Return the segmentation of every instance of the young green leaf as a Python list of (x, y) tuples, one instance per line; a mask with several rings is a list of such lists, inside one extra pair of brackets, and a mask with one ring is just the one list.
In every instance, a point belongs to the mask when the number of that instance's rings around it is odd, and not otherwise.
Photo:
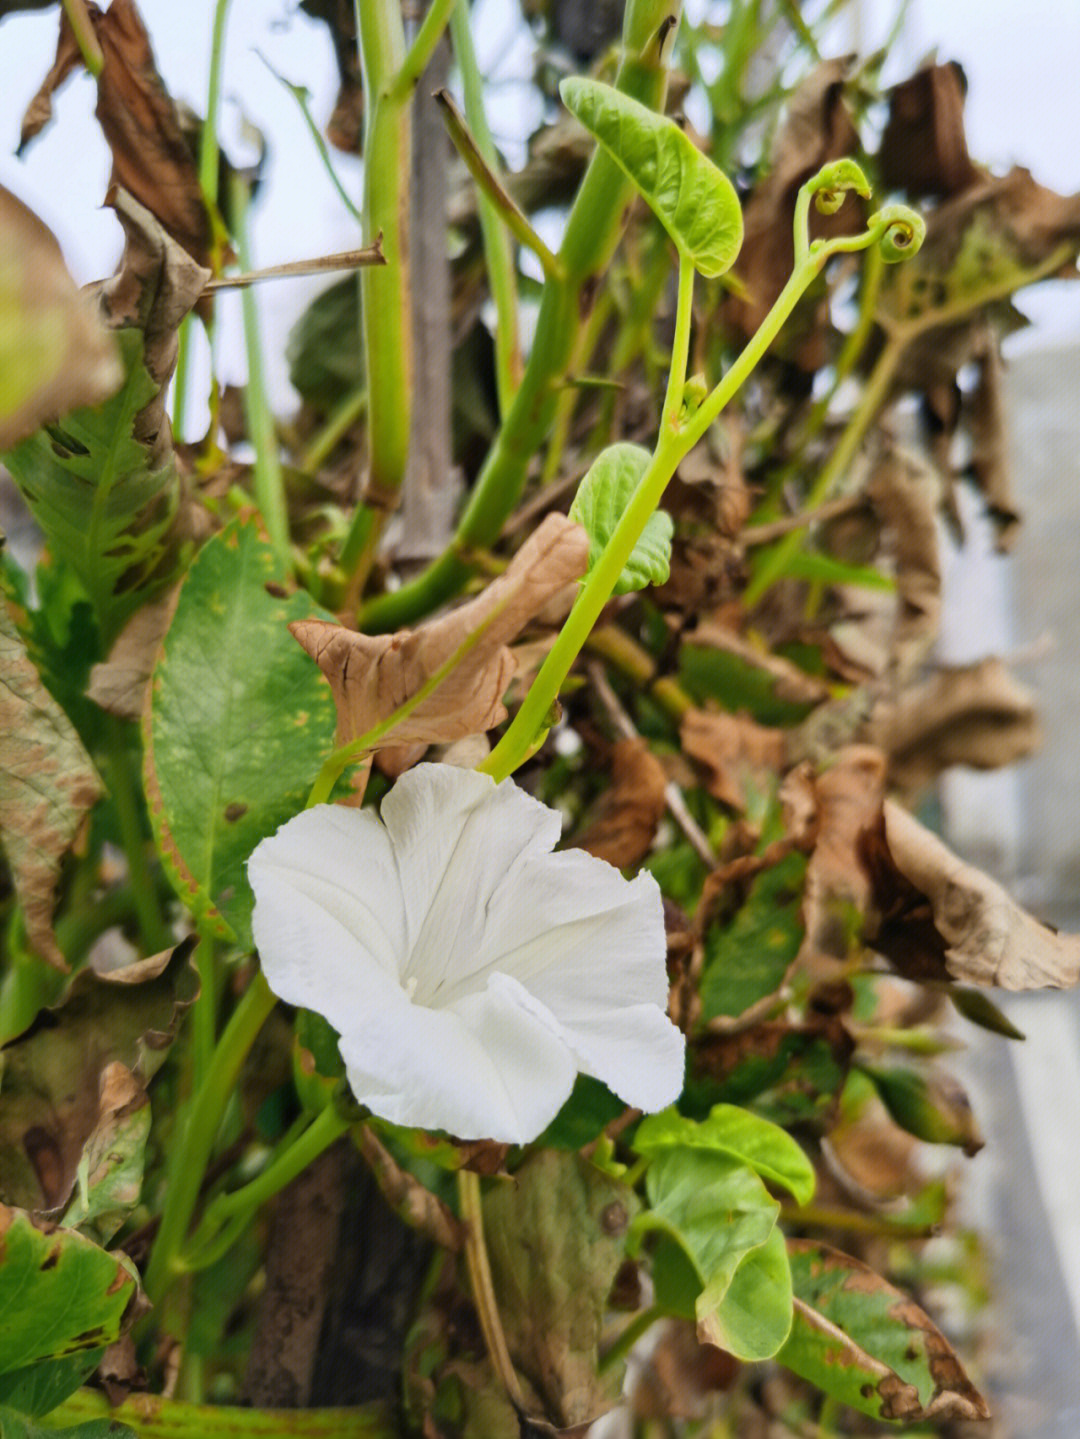
[(56, 1428), (51, 1425), (41, 1426), (27, 1419), (25, 1415), (0, 1406), (0, 1439), (137, 1439), (135, 1431), (128, 1426), (114, 1422), (109, 1419), (96, 1419), (68, 1427)]
[[(618, 442), (602, 451), (584, 477), (569, 511), (569, 518), (583, 526), (589, 537), (589, 572), (595, 566), (647, 469), (651, 456), (642, 446)], [(642, 589), (651, 584), (663, 584), (669, 576), (673, 521), (666, 512), (658, 510), (651, 515), (614, 588), (615, 593), (622, 594)]]
[(49, 1359), (0, 1375), (0, 1406), (32, 1419), (48, 1414), (79, 1388), (101, 1361), (105, 1348), (76, 1353), (59, 1359)]
[(235, 523), (205, 544), (189, 571), (152, 680), (150, 713), (146, 731), (145, 779), (156, 840), (180, 895), (218, 932), (250, 945), (250, 916), (253, 900), (243, 866), (257, 843), (302, 808), (320, 764), (332, 747), (335, 727), (334, 701), (320, 674), (288, 632), (288, 623), (310, 617), (314, 605), (305, 593), (282, 599), (275, 581), (279, 579), (273, 551), (254, 525)]
[(742, 245), (744, 222), (734, 186), (674, 122), (604, 84), (580, 77), (569, 77), (559, 85), (565, 105), (600, 142), (639, 189), (666, 228), (681, 255), (707, 277), (720, 276), (731, 267)]
[(920, 1308), (863, 1263), (825, 1245), (797, 1239), (788, 1245), (796, 1303), (792, 1334), (777, 1356), (780, 1362), (844, 1404), (875, 1418), (916, 1422), (928, 1419), (975, 1420), (989, 1418), (987, 1403), (970, 1382), (947, 1340)]
[(747, 1165), (768, 1182), (786, 1188), (801, 1206), (809, 1203), (815, 1189), (816, 1175), (812, 1165), (796, 1141), (780, 1127), (743, 1108), (728, 1104), (717, 1104), (704, 1121), (697, 1122), (671, 1110), (646, 1117), (638, 1127), (633, 1144), (635, 1151), (644, 1156), (653, 1156), (667, 1149), (692, 1149), (724, 1154)]

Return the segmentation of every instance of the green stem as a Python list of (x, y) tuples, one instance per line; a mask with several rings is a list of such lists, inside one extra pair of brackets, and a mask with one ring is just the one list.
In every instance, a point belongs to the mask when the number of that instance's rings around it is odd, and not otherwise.
[(691, 261), (680, 253), (678, 273), (678, 294), (675, 330), (669, 375), (660, 427), (662, 435), (677, 429), (683, 404), (689, 352), (695, 270)]
[(195, 1404), (148, 1394), (135, 1394), (114, 1407), (103, 1392), (82, 1388), (49, 1413), (48, 1426), (82, 1426), (96, 1420), (90, 1433), (119, 1432), (122, 1425), (130, 1426), (141, 1439), (200, 1439), (223, 1434), (243, 1435), (245, 1439), (294, 1439), (301, 1434), (307, 1439), (399, 1439), (401, 1430), (388, 1403), (376, 1402), (353, 1408), (288, 1410), (259, 1409)]
[(128, 868), (128, 883), (138, 922), (140, 939), (147, 956), (158, 953), (174, 944), (174, 938), (162, 914), (153, 873), (148, 863), (149, 841), (142, 814), (142, 797), (131, 772), (125, 727), (122, 721), (110, 716), (107, 721), (108, 745), (103, 764), (106, 773), (110, 795)]
[(97, 80), (104, 70), (104, 55), (91, 21), (84, 0), (63, 0), (63, 7), (70, 25), (73, 35), (87, 71)]
[(183, 1121), (177, 1144), (170, 1157), (167, 1188), (160, 1224), (144, 1279), (145, 1290), (152, 1303), (159, 1301), (181, 1269), (177, 1262), (192, 1216), (221, 1121), (247, 1055), (277, 1001), (259, 970), (241, 997), (219, 1041), (203, 1081), (195, 1095)]
[(459, 0), (431, 0), (431, 4), (393, 81), (391, 91), (395, 98), (411, 99), (412, 93), (430, 62), (438, 43)]
[[(285, 488), (274, 418), (267, 398), (255, 287), (245, 287), (241, 299), (248, 377), (244, 392), (244, 402), (249, 436), (255, 451), (254, 474), (254, 494), (278, 563), (284, 575), (291, 574), (293, 566)], [(239, 260), (244, 271), (253, 269), (248, 234), (248, 192), (244, 180), (234, 176), (233, 182), (236, 235)]]
[(308, 473), (315, 473), (328, 458), (339, 442), (348, 432), (365, 411), (367, 400), (366, 388), (360, 387), (344, 398), (332, 412), (325, 425), (311, 440), (299, 458), (298, 467)]
[[(491, 448), (449, 549), (416, 579), (364, 606), (360, 625), (368, 632), (392, 631), (421, 617), (458, 593), (472, 573), (471, 552), (491, 547), (521, 494), (529, 463), (547, 437), (562, 383), (573, 356), (579, 331), (590, 306), (582, 304), (608, 263), (622, 232), (625, 211), (634, 188), (614, 160), (599, 147), (592, 159), (570, 213), (559, 256), (562, 277), (546, 282), (528, 363), (510, 409)], [(663, 104), (668, 75), (656, 39), (662, 25), (679, 14), (679, 0), (628, 0), (624, 19), (623, 54), (615, 86), (650, 107)]]
[(664, 1311), (655, 1305), (638, 1312), (623, 1328), (618, 1337), (600, 1357), (598, 1364), (598, 1372), (602, 1375), (627, 1356), (632, 1348), (653, 1325), (664, 1316)]
[(201, 138), (199, 158), (199, 179), (201, 191), (212, 212), (216, 211), (219, 198), (219, 147), (217, 133), (225, 28), (230, 0), (216, 0), (212, 33), (206, 112)]
[[(277, 1156), (257, 1178), (238, 1189), (218, 1196), (210, 1202), (198, 1227), (177, 1263), (178, 1267), (203, 1268), (223, 1254), (257, 1208), (278, 1193), (349, 1129), (351, 1121), (342, 1117), (333, 1105), (329, 1103), (289, 1147)], [(226, 1236), (219, 1233), (224, 1227), (229, 1243), (214, 1242)]]
[(178, 443), (182, 443), (185, 436), (186, 404), (189, 380), (192, 328), (195, 322), (192, 315), (188, 313), (181, 322), (178, 335), (177, 361), (173, 381), (173, 404), (172, 425), (174, 440)]

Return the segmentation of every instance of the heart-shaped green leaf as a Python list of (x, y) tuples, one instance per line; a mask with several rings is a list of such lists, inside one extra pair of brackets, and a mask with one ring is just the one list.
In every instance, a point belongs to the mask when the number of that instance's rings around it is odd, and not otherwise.
[(726, 1155), (747, 1165), (768, 1182), (787, 1188), (801, 1206), (810, 1202), (817, 1181), (813, 1167), (796, 1141), (782, 1128), (741, 1107), (723, 1103), (715, 1106), (705, 1120), (697, 1122), (671, 1110), (648, 1117), (639, 1125), (634, 1138), (634, 1149), (641, 1155), (648, 1157), (673, 1148), (704, 1150)]
[(669, 233), (681, 255), (707, 277), (717, 277), (730, 269), (741, 247), (744, 232), (741, 209), (733, 185), (673, 121), (608, 86), (579, 76), (564, 79), (559, 90), (566, 106), (600, 142), (639, 189)]
[[(569, 518), (584, 526), (590, 542), (588, 566), (590, 573), (607, 544), (649, 465), (651, 455), (643, 447), (627, 443), (618, 443), (604, 449), (596, 459), (581, 483), (569, 512)], [(614, 592), (621, 594), (642, 589), (651, 584), (663, 584), (669, 576), (673, 521), (666, 512), (658, 510), (650, 516), (614, 588)]]

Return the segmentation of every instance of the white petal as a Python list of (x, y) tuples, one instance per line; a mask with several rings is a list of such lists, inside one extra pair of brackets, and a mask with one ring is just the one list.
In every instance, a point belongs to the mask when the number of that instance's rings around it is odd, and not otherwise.
[(408, 1004), (398, 979), (405, 952), (405, 918), (400, 882), (388, 836), (372, 813), (325, 804), (299, 814), (258, 845), (248, 862), (248, 875), (256, 900), (251, 927), (270, 989), (286, 1002), (315, 1010), (342, 1031), (354, 1016), (397, 1002)]
[(601, 1010), (593, 1016), (560, 1021), (560, 1026), (581, 1070), (603, 1081), (622, 1101), (649, 1114), (663, 1109), (677, 1100), (684, 1086), (685, 1039), (663, 1010), (651, 1004)]
[(576, 1064), (550, 1018), (516, 983), (495, 977), (485, 991), (470, 996), (452, 1010), (431, 1010), (417, 1004), (382, 1021), (375, 1018), (342, 1037), (341, 1049), (351, 1087), (359, 1101), (384, 1118), (401, 1125), (444, 1129), (462, 1139), (489, 1138), (508, 1143), (526, 1143), (542, 1132), (571, 1093)]
[(516, 870), (530, 857), (550, 851), (560, 835), (561, 817), (509, 781), (497, 786), (488, 776), (446, 765), (418, 765), (401, 777), (383, 802), (382, 815), (397, 859), (405, 901), (410, 954), (409, 975), (417, 980), (416, 1002), (443, 1002), (439, 989), (446, 977), (455, 985), (484, 961), (489, 904), (499, 887), (512, 882)]

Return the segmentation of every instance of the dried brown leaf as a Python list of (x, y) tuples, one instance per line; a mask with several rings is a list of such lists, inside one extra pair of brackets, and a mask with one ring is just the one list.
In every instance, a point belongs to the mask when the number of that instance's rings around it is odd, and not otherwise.
[(52, 927), (54, 893), (63, 858), (71, 846), (85, 817), (103, 790), (91, 762), (66, 714), (43, 686), (37, 672), (27, 656), (7, 607), (0, 601), (0, 833), (22, 909), (28, 944), (41, 958), (62, 971), (68, 966), (56, 943)]
[(890, 784), (906, 794), (918, 794), (950, 766), (961, 764), (975, 769), (993, 769), (1009, 765), (1032, 754), (1040, 742), (1041, 733), (1033, 695), (1011, 675), (999, 658), (988, 657), (973, 664), (943, 667), (928, 679), (902, 692), (895, 703), (881, 708), (870, 724), (869, 738), (888, 754)]
[(94, 405), (108, 398), (123, 381), (123, 369), (114, 341), (102, 325), (92, 300), (79, 292), (66, 267), (58, 242), (45, 224), (8, 190), (0, 186), (0, 452), (13, 447), (44, 424), (83, 406)]
[(892, 667), (895, 676), (903, 682), (919, 664), (938, 635), (941, 606), (941, 569), (936, 517), (940, 488), (933, 470), (909, 452), (890, 448), (876, 465), (867, 484), (867, 492), (891, 537), (897, 590), (897, 610), (892, 639)]
[(818, 810), (816, 843), (807, 866), (803, 905), (806, 936), (799, 958), (811, 962), (821, 956), (846, 960), (861, 931), (871, 904), (872, 886), (861, 860), (863, 836), (879, 822), (883, 798), (886, 763), (882, 752), (870, 746), (851, 746), (840, 752), (834, 765), (816, 778), (815, 789)]
[(985, 345), (980, 359), (978, 384), (971, 401), (969, 427), (972, 445), (969, 468), (984, 497), (997, 531), (997, 549), (1001, 552), (1009, 551), (1017, 535), (1021, 519), (1013, 492), (1012, 469), (1009, 458), (1010, 438), (1004, 380), (1004, 366), (998, 337), (988, 328)]
[(905, 189), (909, 196), (951, 196), (980, 180), (982, 174), (970, 159), (965, 135), (963, 112), (967, 84), (963, 69), (955, 61), (942, 64), (928, 63), (889, 92), (889, 115), (877, 158), (881, 182), (885, 189)]
[(151, 674), (162, 640), (167, 632), (177, 605), (180, 590), (176, 587), (157, 600), (145, 605), (133, 615), (112, 646), (108, 658), (92, 666), (87, 696), (108, 712), (122, 718), (136, 720), (142, 716)]
[(641, 738), (621, 738), (613, 744), (611, 758), (612, 783), (601, 799), (588, 826), (574, 841), (575, 845), (619, 868), (638, 865), (650, 850), (666, 806), (666, 774), (659, 761)]
[[(111, 186), (121, 186), (156, 216), (169, 234), (201, 264), (209, 263), (213, 236), (193, 156), (183, 134), (175, 106), (157, 70), (149, 35), (133, 0), (113, 0), (106, 12), (89, 0), (85, 6), (105, 60), (98, 80), (96, 113), (112, 155)], [(20, 144), (21, 151), (52, 117), (52, 95), (83, 61), (66, 14), (62, 11), (56, 59), (24, 116)]]
[(488, 729), (506, 717), (502, 697), (516, 666), (508, 645), (552, 595), (585, 572), (589, 542), (584, 529), (559, 514), (548, 515), (500, 576), (475, 598), (446, 615), (416, 629), (371, 637), (322, 620), (297, 621), (289, 629), (318, 664), (331, 685), (338, 713), (338, 743), (343, 745), (368, 734), (414, 697), (456, 655), (461, 659), (413, 711), (371, 743), (370, 749), (451, 741)]
[(884, 802), (883, 827), (866, 856), (874, 885), (874, 901), (883, 918), (871, 942), (906, 975), (915, 978), (944, 978), (1013, 990), (1072, 987), (1080, 980), (1080, 936), (1058, 934), (1021, 909), (1001, 886), (980, 870), (962, 861), (937, 837), (894, 802)]
[(748, 808), (748, 789), (767, 794), (785, 760), (785, 739), (782, 730), (761, 725), (744, 714), (735, 715), (690, 708), (680, 721), (680, 737), (684, 753), (706, 769), (706, 788), (713, 797), (741, 813)]

